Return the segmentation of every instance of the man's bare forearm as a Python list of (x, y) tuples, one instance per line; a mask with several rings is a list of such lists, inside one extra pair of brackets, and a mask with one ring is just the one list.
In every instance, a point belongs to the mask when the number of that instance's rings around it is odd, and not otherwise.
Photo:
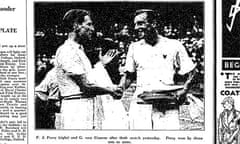
[(90, 85), (88, 86), (89, 85), (85, 86), (85, 88), (84, 92), (94, 95), (98, 95), (109, 94), (113, 94), (114, 93), (113, 89), (109, 88), (106, 88), (95, 85)]
[(71, 75), (70, 77), (72, 78), (81, 89), (83, 92), (91, 95), (97, 95), (108, 94), (112, 94), (114, 93), (112, 89), (111, 88), (107, 88), (95, 85), (96, 84), (92, 84), (88, 82), (85, 75)]
[(196, 69), (194, 69), (188, 73), (188, 77), (186, 81), (185, 82), (184, 87), (185, 91), (188, 91), (189, 90), (191, 85), (193, 82), (195, 76), (197, 72), (196, 73)]
[(131, 84), (133, 80), (133, 73), (125, 72), (127, 73), (123, 73), (125, 74), (123, 75), (120, 82), (119, 87), (122, 87), (123, 89), (124, 90), (128, 88)]

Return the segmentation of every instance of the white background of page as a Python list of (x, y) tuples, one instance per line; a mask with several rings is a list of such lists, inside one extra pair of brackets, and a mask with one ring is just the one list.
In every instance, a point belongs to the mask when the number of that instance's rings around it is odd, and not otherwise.
[[(19, 45), (23, 46), (26, 45), (26, 4), (25, 0), (13, 1), (15, 0), (0, 0), (0, 7), (3, 8), (7, 8), (8, 6), (12, 8), (16, 8), (15, 11), (1, 11), (0, 14), (0, 28), (15, 28), (17, 29), (17, 33), (0, 33), (0, 51), (17, 50), (21, 50), (21, 51), (26, 49), (25, 47), (17, 48), (9, 48), (10, 45)], [(15, 144), (16, 142), (5, 141), (5, 142), (0, 141), (0, 144)], [(1, 118), (0, 120), (3, 121), (7, 121), (10, 119), (5, 118)], [(26, 142), (20, 142), (22, 141), (16, 143), (20, 144), (26, 144)], [(7, 46), (9, 47), (2, 47), (3, 45)]]
[(24, 0), (16, 1), (18, 0), (0, 0), (0, 7), (3, 8), (7, 8), (8, 6), (12, 8), (16, 8), (14, 12), (5, 11), (1, 11), (0, 14), (1, 21), (0, 24), (0, 28), (17, 28), (17, 33), (11, 34), (13, 33), (0, 33), (0, 43), (1, 45), (6, 44), (6, 45), (9, 44), (13, 45), (18, 44), (16, 45), (25, 44), (26, 42), (26, 1)]
[[(17, 50), (21, 50), (21, 51), (26, 49), (25, 47), (17, 48), (18, 49), (13, 48), (9, 48), (10, 45), (19, 45), (23, 46), (26, 45), (26, 1), (24, 0), (0, 0), (0, 7), (3, 8), (7, 8), (8, 6), (12, 8), (16, 8), (15, 11), (1, 11), (0, 14), (0, 28), (15, 28), (17, 29), (17, 33), (0, 33), (0, 51)], [(12, 141), (3, 141), (5, 142), (0, 141), (0, 144), (17, 144), (15, 143), (22, 144), (26, 144), (26, 140), (25, 142), (18, 141), (20, 142)], [(7, 121), (10, 119), (5, 118), (1, 118), (0, 120), (2, 121), (7, 120)], [(9, 46), (7, 47), (1, 47), (4, 45)]]

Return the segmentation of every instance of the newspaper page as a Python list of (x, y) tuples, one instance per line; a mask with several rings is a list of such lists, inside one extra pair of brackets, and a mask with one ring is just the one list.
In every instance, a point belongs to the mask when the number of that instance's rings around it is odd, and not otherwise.
[(222, 0), (217, 2), (217, 23), (219, 23), (217, 30), (217, 70), (216, 72), (217, 76), (216, 107), (216, 112), (217, 140), (219, 144), (225, 143), (234, 144), (240, 142), (239, 135), (239, 113), (240, 94), (239, 91), (240, 86), (239, 83), (239, 74), (240, 76), (239, 67), (239, 56), (240, 56), (238, 48), (239, 48), (239, 27), (240, 19), (239, 15), (240, 7), (239, 9), (240, 0)]
[(0, 30), (0, 78), (1, 84), (0, 88), (1, 94), (0, 99), (0, 143), (3, 144), (7, 143), (11, 144), (16, 143), (23, 144), (27, 142), (28, 107), (27, 86), (27, 58), (26, 35), (26, 1), (18, 2), (12, 1), (8, 1), (0, 0), (0, 15), (1, 19)]
[(61, 143), (73, 144), (77, 143), (92, 144), (139, 144), (160, 143), (173, 144), (178, 143), (193, 144), (214, 143), (214, 96), (214, 20), (214, 0), (181, 0), (135, 1), (100, 1), (28, 0), (11, 1), (1, 0), (0, 14), (5, 20), (0, 24), (1, 52), (3, 82), (2, 87), (1, 124), (0, 144), (16, 143), (43, 144)]

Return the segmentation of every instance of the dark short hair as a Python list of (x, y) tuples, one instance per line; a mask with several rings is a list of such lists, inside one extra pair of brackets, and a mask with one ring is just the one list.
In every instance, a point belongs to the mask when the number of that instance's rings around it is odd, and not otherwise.
[(72, 31), (73, 29), (74, 22), (75, 23), (80, 23), (80, 24), (84, 21), (84, 17), (87, 15), (90, 15), (90, 12), (86, 10), (80, 9), (72, 9), (68, 11), (67, 11), (64, 16), (63, 19), (63, 23), (64, 29), (68, 31)]
[(140, 14), (145, 13), (147, 14), (147, 18), (148, 22), (153, 23), (155, 20), (156, 22), (156, 14), (154, 10), (150, 9), (139, 9), (135, 11), (134, 16), (134, 17)]

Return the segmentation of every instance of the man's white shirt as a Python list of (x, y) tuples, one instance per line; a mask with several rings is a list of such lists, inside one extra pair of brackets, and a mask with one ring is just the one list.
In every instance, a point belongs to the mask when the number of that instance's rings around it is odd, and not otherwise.
[(152, 46), (146, 43), (143, 39), (130, 45), (127, 56), (125, 68), (125, 71), (133, 72), (137, 71), (137, 87), (136, 91), (134, 95), (135, 97), (144, 91), (159, 90), (163, 90), (168, 89), (168, 86), (174, 84), (173, 80), (175, 72), (182, 75), (187, 73), (194, 69), (195, 65), (192, 60), (189, 56), (185, 48), (179, 41), (160, 36), (156, 45)]

